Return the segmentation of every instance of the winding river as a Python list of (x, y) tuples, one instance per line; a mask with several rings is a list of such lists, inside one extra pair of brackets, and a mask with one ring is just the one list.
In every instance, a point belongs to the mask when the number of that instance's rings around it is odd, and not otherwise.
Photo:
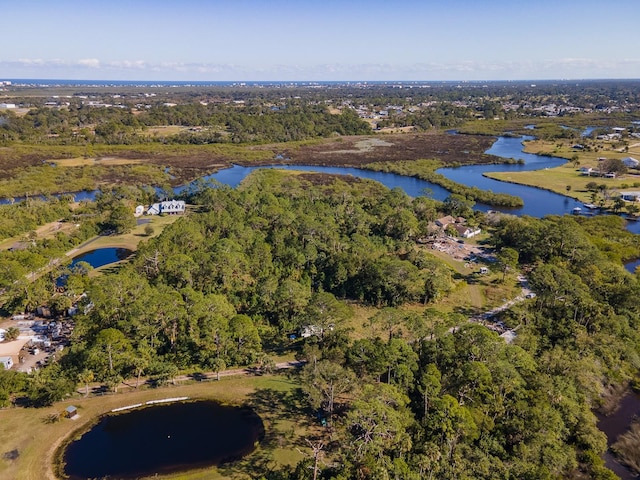
[[(571, 213), (575, 207), (583, 207), (582, 203), (572, 198), (542, 189), (495, 180), (484, 176), (487, 172), (528, 171), (556, 167), (565, 163), (565, 159), (550, 156), (530, 154), (523, 151), (523, 142), (535, 138), (531, 136), (515, 137), (502, 136), (485, 153), (507, 159), (523, 160), (521, 163), (478, 165), (470, 165), (453, 168), (440, 168), (437, 172), (458, 183), (498, 193), (505, 193), (523, 198), (524, 206), (520, 208), (503, 208), (477, 203), (474, 208), (482, 211), (496, 210), (517, 215), (526, 215), (539, 218), (548, 215), (561, 215)], [(389, 173), (346, 167), (301, 166), (297, 165), (280, 165), (253, 167), (245, 167), (237, 165), (203, 177), (199, 180), (214, 180), (222, 184), (235, 187), (253, 171), (259, 168), (272, 168), (333, 174), (349, 175), (377, 181), (389, 188), (400, 188), (412, 197), (428, 195), (437, 200), (442, 201), (450, 195), (449, 191), (439, 186), (420, 179)], [(96, 191), (70, 192), (77, 201), (95, 199)], [(627, 230), (640, 235), (640, 222), (628, 222)], [(174, 194), (181, 194), (189, 185), (174, 188)], [(10, 203), (9, 199), (0, 199), (0, 204)]]
[[(522, 163), (508, 164), (472, 165), (453, 168), (440, 168), (437, 172), (458, 183), (500, 193), (506, 193), (523, 198), (524, 206), (520, 208), (503, 208), (476, 203), (475, 208), (482, 211), (496, 210), (517, 215), (526, 215), (539, 218), (548, 215), (557, 215), (570, 214), (575, 207), (583, 207), (583, 203), (569, 197), (538, 188), (498, 181), (484, 176), (486, 172), (509, 171), (528, 171), (556, 167), (566, 163), (565, 159), (542, 155), (536, 155), (523, 152), (523, 142), (535, 138), (530, 136), (522, 137), (499, 137), (485, 153), (508, 159), (522, 160)], [(237, 165), (201, 178), (205, 180), (213, 180), (235, 188), (244, 178), (257, 168), (274, 168), (287, 170), (306, 171), (333, 174), (351, 175), (376, 181), (390, 188), (398, 187), (413, 197), (427, 194), (437, 200), (444, 200), (450, 195), (449, 191), (439, 186), (423, 180), (391, 173), (377, 172), (357, 168), (289, 165), (276, 165), (268, 167), (243, 167)], [(627, 229), (634, 233), (640, 233), (640, 222), (628, 222)], [(175, 193), (183, 192), (189, 186), (177, 187)]]

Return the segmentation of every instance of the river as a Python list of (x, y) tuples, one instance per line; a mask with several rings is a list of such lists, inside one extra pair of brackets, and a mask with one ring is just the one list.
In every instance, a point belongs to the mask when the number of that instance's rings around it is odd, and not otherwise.
[[(464, 185), (476, 187), (498, 193), (506, 193), (523, 198), (524, 206), (520, 208), (497, 207), (476, 203), (475, 208), (482, 211), (496, 210), (517, 215), (526, 215), (539, 218), (548, 215), (557, 215), (570, 214), (575, 207), (584, 207), (583, 203), (569, 197), (538, 188), (504, 182), (485, 177), (483, 173), (501, 171), (528, 171), (554, 167), (564, 164), (566, 160), (550, 156), (529, 154), (523, 151), (523, 141), (534, 138), (529, 136), (522, 137), (499, 137), (489, 150), (485, 152), (502, 158), (522, 160), (523, 163), (479, 165), (470, 165), (453, 168), (442, 168), (437, 171), (452, 180)], [(426, 194), (437, 200), (442, 201), (450, 195), (449, 191), (439, 186), (423, 180), (391, 173), (377, 172), (357, 168), (289, 165), (276, 165), (268, 167), (243, 167), (237, 165), (204, 177), (203, 180), (213, 180), (235, 188), (248, 175), (257, 168), (275, 168), (288, 170), (309, 171), (331, 174), (351, 175), (376, 181), (390, 188), (399, 187), (409, 195), (414, 197)], [(628, 222), (627, 229), (633, 233), (640, 234), (640, 222)], [(182, 192), (187, 186), (176, 188), (176, 193)]]
[[(539, 218), (548, 215), (557, 215), (570, 214), (576, 206), (583, 207), (582, 203), (572, 198), (542, 189), (495, 180), (484, 176), (486, 172), (527, 171), (557, 167), (567, 161), (560, 158), (523, 152), (523, 142), (535, 137), (529, 136), (521, 137), (499, 137), (485, 153), (508, 159), (522, 160), (523, 163), (479, 165), (470, 165), (453, 168), (441, 168), (437, 172), (458, 183), (499, 193), (505, 193), (523, 198), (524, 206), (520, 208), (497, 207), (476, 203), (475, 208), (481, 211), (496, 210), (517, 215), (526, 215)], [(428, 195), (440, 202), (449, 196), (450, 192), (439, 186), (423, 180), (391, 173), (377, 172), (357, 168), (286, 165), (276, 165), (268, 167), (245, 167), (237, 165), (203, 177), (199, 180), (213, 180), (235, 188), (248, 175), (257, 168), (271, 168), (348, 175), (374, 180), (390, 188), (400, 188), (412, 197)], [(72, 193), (77, 201), (94, 199), (97, 191), (89, 192), (85, 191)], [(628, 222), (627, 230), (640, 235), (640, 222)], [(179, 194), (190, 186), (186, 185), (174, 189), (175, 195)], [(0, 204), (10, 202), (5, 198)]]

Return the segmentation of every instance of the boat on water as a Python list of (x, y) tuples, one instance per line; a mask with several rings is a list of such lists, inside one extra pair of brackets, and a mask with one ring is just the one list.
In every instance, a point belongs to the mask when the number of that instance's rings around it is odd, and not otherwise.
[(574, 208), (573, 208), (572, 212), (574, 215), (578, 215), (581, 214), (582, 210), (582, 208), (580, 207), (576, 207)]
[(599, 209), (600, 207), (594, 204), (584, 204), (584, 207), (591, 210)]

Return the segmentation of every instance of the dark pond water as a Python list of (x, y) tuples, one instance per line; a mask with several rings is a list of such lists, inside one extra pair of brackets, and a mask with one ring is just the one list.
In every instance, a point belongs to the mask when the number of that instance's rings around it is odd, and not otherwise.
[(103, 417), (94, 427), (68, 446), (64, 454), (64, 473), (72, 480), (84, 480), (92, 478), (127, 479), (172, 473), (218, 465), (236, 460), (252, 452), (264, 435), (264, 426), (259, 416), (249, 408), (223, 406), (215, 402), (201, 401), (149, 407)]
[[(640, 415), (640, 395), (635, 393), (628, 393), (621, 401), (617, 410), (610, 416), (598, 415), (598, 428), (606, 434), (609, 447), (615, 443), (619, 436), (625, 433), (634, 419)], [(604, 457), (607, 467), (613, 471), (623, 480), (630, 480), (638, 478), (627, 468), (618, 462), (612, 453), (607, 452)]]
[(132, 251), (124, 248), (102, 248), (90, 251), (73, 258), (70, 267), (72, 267), (79, 262), (87, 262), (94, 268), (96, 268), (123, 260), (129, 257), (132, 253)]

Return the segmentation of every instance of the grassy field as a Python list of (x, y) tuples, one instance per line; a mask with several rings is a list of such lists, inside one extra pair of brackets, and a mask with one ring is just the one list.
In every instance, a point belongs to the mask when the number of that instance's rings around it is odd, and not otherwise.
[(581, 166), (590, 166), (595, 167), (598, 162), (598, 158), (617, 159), (621, 159), (630, 156), (640, 156), (640, 142), (630, 144), (626, 149), (617, 147), (617, 143), (604, 140), (598, 141), (590, 150), (581, 150), (572, 148), (575, 143), (566, 141), (554, 142), (539, 140), (525, 142), (524, 151), (530, 153), (548, 155), (570, 159), (577, 155)]
[(568, 144), (554, 144), (550, 142), (538, 141), (534, 141), (525, 143), (525, 151), (529, 153), (548, 155), (569, 158), (578, 155), (579, 166), (570, 162), (558, 167), (535, 171), (515, 172), (497, 172), (487, 173), (485, 176), (499, 180), (546, 189), (560, 194), (569, 196), (585, 203), (592, 203), (592, 192), (586, 189), (586, 185), (591, 182), (595, 182), (600, 185), (606, 185), (608, 190), (616, 190), (634, 188), (634, 184), (640, 185), (640, 175), (630, 173), (615, 179), (609, 178), (582, 176), (579, 171), (580, 167), (596, 167), (598, 163), (598, 158), (603, 157), (620, 159), (630, 155), (629, 152), (621, 152), (601, 149), (597, 151), (576, 153)]
[[(160, 477), (165, 479), (204, 480), (229, 478), (246, 479), (255, 478), (256, 473), (277, 465), (297, 463), (302, 457), (295, 447), (305, 450), (302, 437), (312, 433), (317, 427), (302, 413), (295, 383), (284, 374), (254, 377), (244, 376), (223, 378), (218, 382), (194, 382), (189, 384), (85, 398), (79, 394), (51, 407), (39, 409), (25, 408), (12, 408), (0, 410), (0, 443), (2, 447), (0, 459), (0, 479), (29, 480), (56, 479), (53, 466), (58, 448), (80, 431), (87, 428), (97, 417), (115, 408), (146, 401), (179, 396), (187, 396), (193, 399), (209, 399), (231, 404), (248, 404), (262, 417), (265, 427), (265, 438), (256, 451), (243, 460), (231, 466), (194, 471)], [(63, 418), (64, 409), (70, 405), (77, 406), (80, 418), (75, 420)], [(55, 421), (50, 420), (58, 415), (59, 419)]]
[[(86, 252), (100, 248), (124, 248), (135, 251), (141, 242), (159, 235), (166, 226), (178, 221), (181, 217), (180, 215), (157, 215), (144, 218), (150, 222), (138, 225), (129, 232), (121, 235), (102, 236), (98, 236), (84, 243), (77, 248), (67, 253), (67, 256), (75, 257)], [(151, 226), (154, 230), (152, 235), (147, 236), (144, 232), (147, 226)]]
[[(569, 196), (585, 203), (590, 203), (592, 192), (586, 189), (586, 185), (590, 182), (595, 182), (599, 185), (606, 185), (608, 190), (617, 189), (632, 188), (633, 183), (640, 182), (640, 177), (627, 175), (616, 179), (582, 176), (572, 164), (566, 164), (555, 168), (535, 171), (511, 172), (499, 172), (487, 173), (485, 176), (499, 180), (546, 189), (560, 194)], [(571, 187), (569, 192), (567, 186)]]

